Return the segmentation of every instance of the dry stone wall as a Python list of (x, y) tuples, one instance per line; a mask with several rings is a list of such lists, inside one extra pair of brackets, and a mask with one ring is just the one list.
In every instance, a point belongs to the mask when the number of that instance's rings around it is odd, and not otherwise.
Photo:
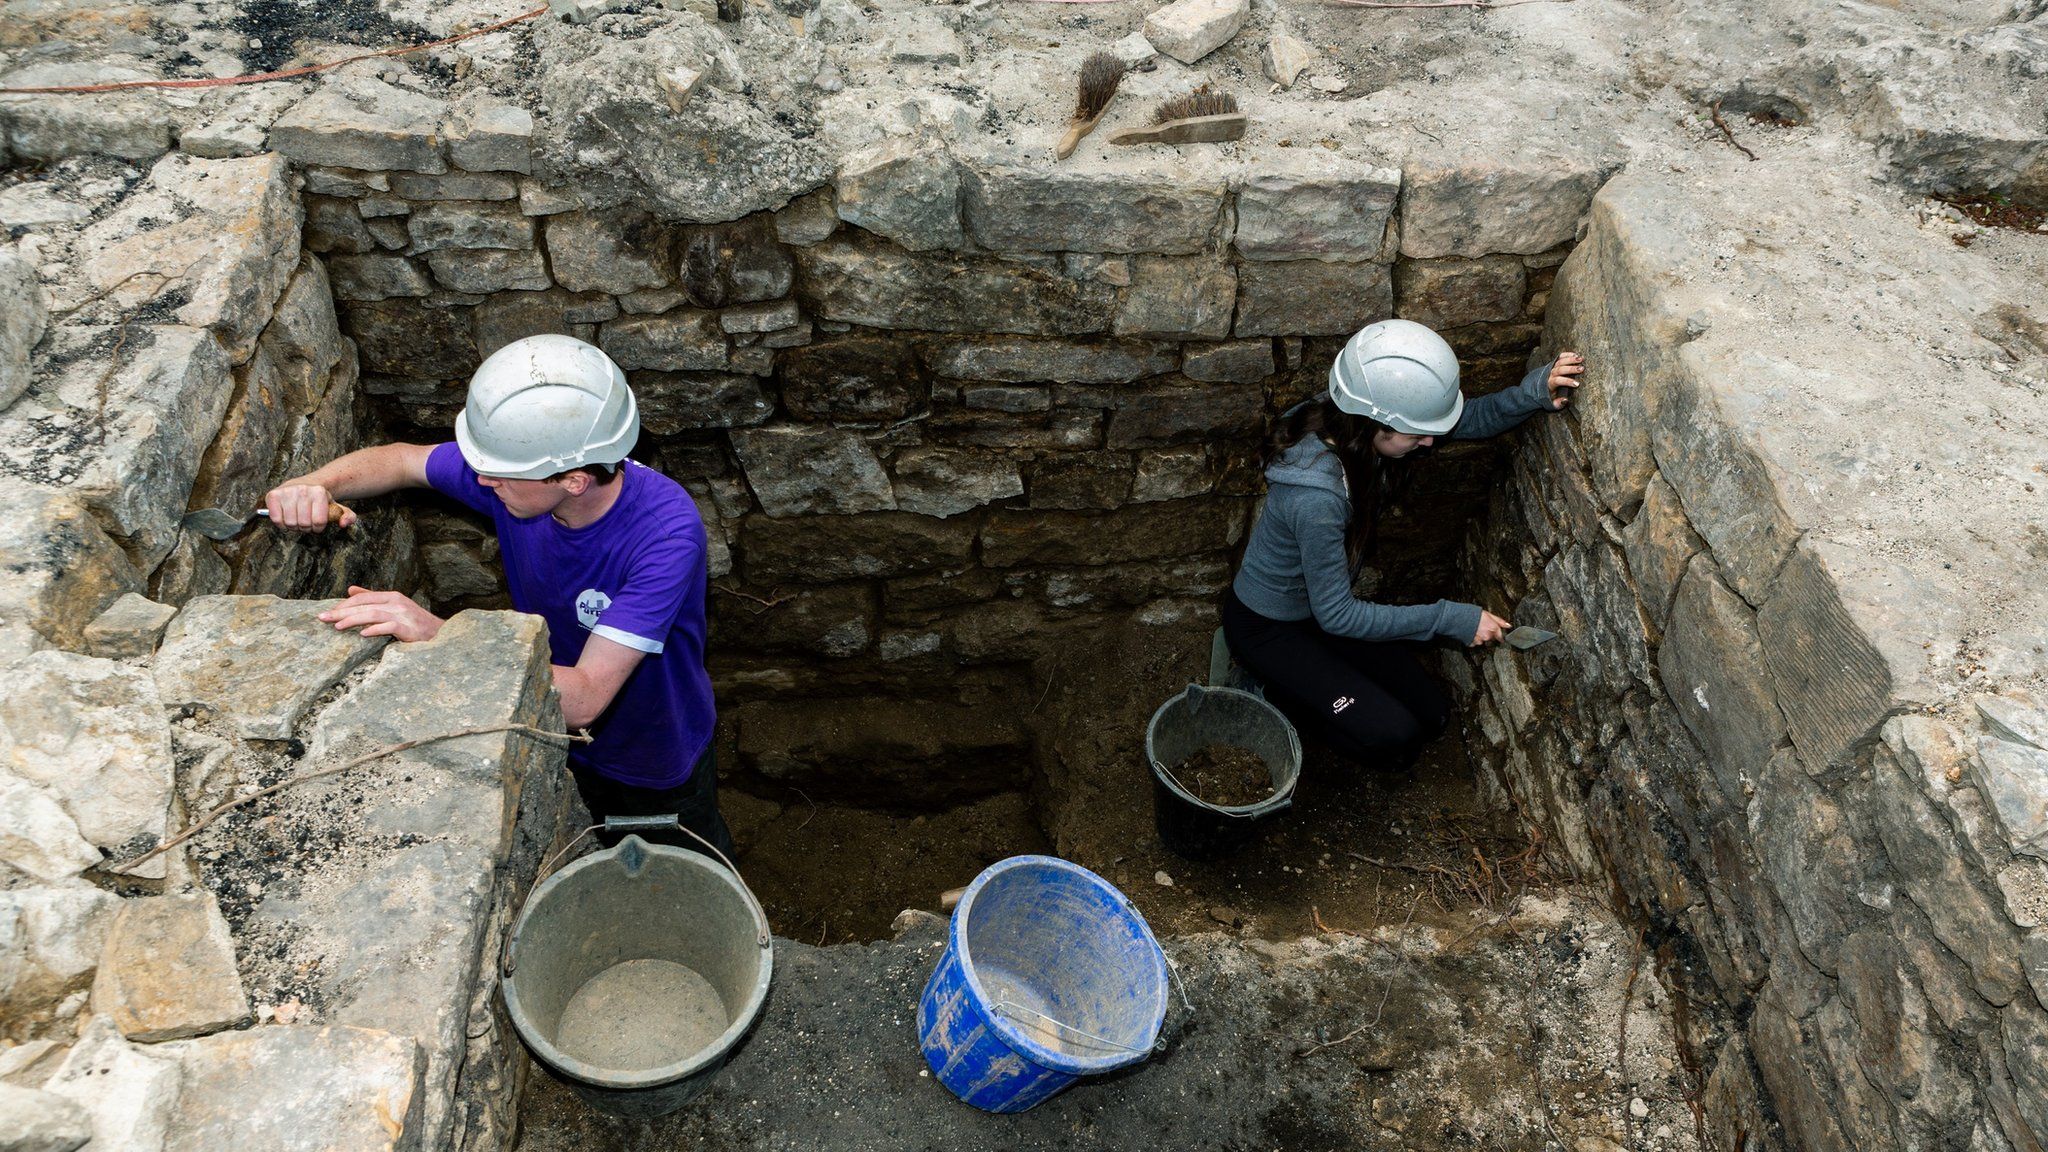
[[(2039, 481), (2048, 425), (2038, 389), (2014, 378), (2043, 352), (1994, 319), (2038, 302), (2032, 265), (1960, 259), (1946, 221), (1921, 225), (1904, 205), (1815, 167), (1787, 164), (1760, 176), (1709, 165), (1694, 178), (1650, 173), (1617, 178), (1596, 198), (1589, 233), (1557, 279), (1546, 343), (1583, 349), (1594, 369), (1573, 413), (1534, 425), (1464, 551), (1480, 597), (1565, 638), (1523, 655), (1502, 649), (1454, 666), (1490, 779), (1589, 877), (1603, 878), (1641, 919), (1664, 976), (1689, 1004), (1700, 1104), (1722, 1147), (1779, 1136), (1795, 1148), (2037, 1148), (2048, 1133), (2048, 1100), (2039, 1071), (2044, 1021), (2042, 803), (2048, 768)], [(1951, 294), (1919, 313), (1881, 293), (1825, 298), (1846, 277), (1877, 283), (1949, 283)], [(1832, 262), (1787, 257), (1800, 249), (1833, 253)]]

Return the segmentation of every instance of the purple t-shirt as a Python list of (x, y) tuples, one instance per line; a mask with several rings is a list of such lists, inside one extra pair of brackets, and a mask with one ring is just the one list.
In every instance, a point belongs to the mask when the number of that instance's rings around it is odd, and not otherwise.
[(431, 487), (493, 518), (513, 606), (547, 621), (553, 664), (575, 666), (589, 634), (598, 635), (646, 654), (592, 728), (594, 742), (572, 746), (568, 757), (574, 765), (628, 785), (666, 789), (683, 783), (711, 739), (716, 715), (705, 662), (707, 573), (707, 533), (691, 496), (674, 480), (637, 463), (626, 461), (618, 480), (623, 486), (615, 505), (594, 523), (574, 530), (547, 516), (515, 518), (492, 490), (481, 485), (453, 442), (434, 447), (425, 468)]

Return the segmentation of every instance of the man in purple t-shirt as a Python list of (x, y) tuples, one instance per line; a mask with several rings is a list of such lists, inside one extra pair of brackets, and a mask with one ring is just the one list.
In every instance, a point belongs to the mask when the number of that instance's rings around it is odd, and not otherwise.
[[(601, 350), (568, 336), (543, 335), (514, 342), (487, 358), (474, 375), (453, 444), (387, 444), (352, 452), (271, 491), (265, 501), (274, 524), (297, 530), (324, 531), (332, 501), (380, 495), (400, 488), (428, 486), (493, 518), (513, 606), (547, 621), (555, 683), (569, 728), (590, 728), (594, 741), (570, 750), (570, 767), (591, 816), (679, 814), (685, 826), (731, 856), (731, 838), (716, 807), (713, 694), (704, 665), (708, 549), (705, 529), (691, 497), (673, 480), (626, 458), (639, 432), (638, 410), (624, 376)], [(443, 621), (401, 593), (351, 587), (349, 599), (319, 617), (335, 627), (410, 641), (433, 638)], [(696, 849), (693, 839), (673, 832), (646, 837)]]

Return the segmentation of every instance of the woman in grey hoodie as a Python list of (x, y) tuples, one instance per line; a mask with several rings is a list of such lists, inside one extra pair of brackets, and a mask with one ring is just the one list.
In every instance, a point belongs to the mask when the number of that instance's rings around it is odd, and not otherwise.
[(1466, 402), (1459, 391), (1456, 355), (1436, 332), (1408, 320), (1388, 320), (1366, 327), (1349, 341), (1331, 368), (1329, 394), (1290, 409), (1269, 440), (1265, 457), (1268, 494), (1221, 612), (1226, 639), (1237, 661), (1265, 684), (1268, 698), (1292, 718), (1355, 759), (1376, 767), (1405, 767), (1448, 723), (1449, 701), (1415, 658), (1415, 643), (1441, 636), (1474, 646), (1501, 640), (1510, 623), (1472, 604), (1444, 600), (1422, 605), (1390, 605), (1361, 600), (1352, 594), (1353, 576), (1371, 544), (1388, 487), (1390, 464), (1443, 438), (1479, 439), (1505, 432), (1538, 411), (1563, 409), (1583, 370), (1583, 357), (1569, 351), (1527, 374), (1518, 386)]

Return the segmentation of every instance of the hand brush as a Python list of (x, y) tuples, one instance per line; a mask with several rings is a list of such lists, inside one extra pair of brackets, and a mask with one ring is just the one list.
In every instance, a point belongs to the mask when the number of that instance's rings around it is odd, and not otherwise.
[(1244, 135), (1249, 122), (1232, 95), (1212, 91), (1205, 85), (1186, 94), (1164, 102), (1155, 109), (1152, 125), (1118, 130), (1110, 135), (1109, 143), (1116, 145), (1151, 143), (1177, 144), (1236, 140)]
[(1077, 102), (1071, 124), (1055, 149), (1055, 159), (1065, 159), (1074, 151), (1080, 140), (1094, 128), (1106, 110), (1126, 71), (1126, 66), (1120, 59), (1107, 53), (1097, 52), (1084, 59), (1079, 76)]

